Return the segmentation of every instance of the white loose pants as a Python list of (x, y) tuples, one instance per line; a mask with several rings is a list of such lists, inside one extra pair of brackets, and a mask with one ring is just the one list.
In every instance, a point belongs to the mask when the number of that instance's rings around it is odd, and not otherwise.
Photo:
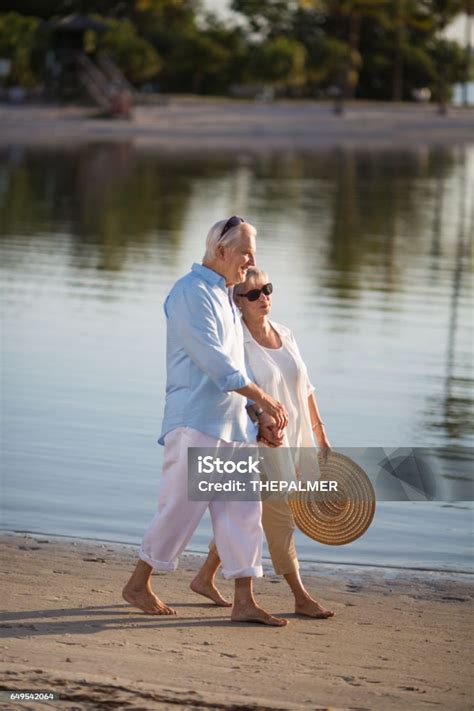
[(245, 577), (261, 577), (263, 573), (261, 562), (263, 534), (261, 519), (261, 501), (189, 501), (188, 496), (188, 447), (224, 447), (237, 446), (250, 447), (249, 443), (228, 443), (188, 427), (179, 427), (168, 433), (165, 438), (162, 477), (157, 512), (144, 536), (138, 556), (154, 568), (160, 570), (173, 571), (177, 568), (179, 556), (186, 547), (205, 511), (209, 507), (216, 546), (222, 565), (222, 571), (225, 578), (230, 579)]

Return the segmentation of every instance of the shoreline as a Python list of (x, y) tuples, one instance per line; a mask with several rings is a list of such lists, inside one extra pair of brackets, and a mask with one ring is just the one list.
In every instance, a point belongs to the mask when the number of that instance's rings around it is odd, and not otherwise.
[[(196, 708), (245, 709), (348, 709), (356, 707), (378, 711), (397, 711), (435, 705), (460, 711), (470, 708), (472, 682), (467, 651), (472, 632), (472, 584), (425, 576), (385, 579), (377, 571), (363, 580), (349, 582), (323, 576), (304, 576), (309, 590), (323, 603), (336, 609), (336, 617), (328, 620), (303, 619), (292, 612), (290, 593), (284, 581), (273, 574), (254, 581), (257, 600), (271, 612), (288, 618), (289, 624), (282, 629), (229, 621), (230, 609), (217, 607), (189, 591), (189, 584), (202, 559), (186, 554), (175, 574), (153, 574), (153, 588), (179, 612), (177, 617), (146, 616), (123, 602), (120, 592), (136, 560), (136, 553), (122, 545), (54, 540), (39, 536), (1, 534), (0, 538), (2, 595), (5, 610), (0, 616), (2, 631), (1, 690), (55, 691), (61, 698), (52, 705), (62, 710), (88, 706), (101, 708), (133, 706), (148, 709)], [(227, 597), (232, 596), (232, 582), (219, 579), (218, 586)], [(2, 696), (0, 708), (12, 708)], [(40, 704), (30, 704), (29, 709), (48, 708)]]
[[(299, 555), (300, 569), (306, 575), (311, 577), (319, 575), (344, 579), (351, 579), (355, 576), (362, 576), (373, 573), (412, 578), (430, 576), (435, 579), (438, 577), (455, 581), (457, 579), (474, 582), (474, 570), (445, 569), (416, 566), (401, 566), (386, 564), (351, 562), (309, 560)], [(95, 545), (107, 545), (117, 547), (123, 547), (132, 551), (138, 551), (139, 544), (124, 540), (78, 536), (73, 536), (40, 531), (0, 529), (0, 539), (4, 536), (17, 536), (35, 539), (49, 537), (59, 542), (70, 543), (68, 542), (88, 543)], [(187, 548), (183, 556), (190, 556), (194, 558), (205, 558), (208, 550), (202, 550)], [(273, 574), (272, 566), (270, 557), (264, 555), (263, 559), (265, 574)]]
[(371, 102), (349, 102), (344, 116), (335, 116), (330, 102), (276, 100), (271, 103), (200, 97), (163, 96), (160, 104), (135, 106), (133, 120), (97, 118), (95, 108), (73, 105), (64, 106), (40, 104), (20, 105), (0, 104), (0, 146), (24, 145), (34, 147), (70, 147), (88, 142), (128, 142), (139, 148), (194, 152), (219, 149), (224, 151), (321, 150), (338, 148), (353, 149), (421, 149), (431, 146), (456, 146), (474, 143), (474, 109), (451, 107), (446, 115), (439, 116), (434, 105), (396, 104)]

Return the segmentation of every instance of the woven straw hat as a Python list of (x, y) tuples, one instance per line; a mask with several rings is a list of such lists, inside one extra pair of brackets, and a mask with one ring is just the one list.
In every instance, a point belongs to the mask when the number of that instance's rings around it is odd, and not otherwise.
[(337, 492), (299, 492), (290, 496), (288, 500), (296, 525), (304, 534), (317, 541), (329, 545), (345, 545), (362, 536), (369, 527), (373, 519), (375, 511), (375, 493), (369, 478), (362, 468), (349, 457), (331, 450), (328, 454), (326, 463), (323, 456), (319, 456), (320, 480), (337, 481)]

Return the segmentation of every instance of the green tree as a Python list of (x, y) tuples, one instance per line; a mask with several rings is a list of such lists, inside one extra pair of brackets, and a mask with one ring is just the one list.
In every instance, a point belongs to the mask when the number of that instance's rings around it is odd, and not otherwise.
[(41, 29), (41, 21), (73, 13), (96, 14), (108, 24), (106, 33), (86, 36), (86, 47), (104, 47), (113, 56), (129, 80), (139, 84), (159, 76), (161, 88), (166, 91), (188, 91), (210, 93), (225, 93), (231, 84), (264, 81), (280, 87), (297, 87), (298, 94), (316, 95), (336, 85), (342, 97), (411, 99), (413, 89), (428, 86), (444, 107), (453, 81), (466, 80), (471, 54), (465, 50), (464, 75), (460, 75), (459, 47), (441, 39), (441, 33), (456, 14), (463, 11), (472, 16), (474, 0), (231, 0), (231, 8), (241, 16), (233, 26), (201, 11), (200, 0), (2, 0), (2, 8), (16, 10), (0, 17), (0, 56), (12, 58), (12, 81), (29, 87), (40, 80), (42, 64), (41, 53), (47, 47), (48, 37)]
[[(317, 91), (318, 87), (326, 88), (335, 86), (340, 80), (342, 74), (350, 61), (349, 57), (350, 49), (347, 43), (333, 37), (324, 35), (315, 39), (307, 47), (307, 59), (306, 66), (308, 86), (312, 88), (313, 93)], [(353, 59), (351, 63), (355, 63), (358, 59)]]
[[(411, 100), (415, 89), (429, 87), (433, 96), (439, 95), (439, 85), (438, 70), (442, 67), (436, 58), (434, 49), (441, 31), (441, 23), (436, 23), (436, 17), (431, 10), (430, 0), (401, 0), (398, 10), (403, 9), (404, 15), (395, 22), (397, 9), (392, 1), (385, 18), (368, 18), (364, 23), (361, 34), (360, 50), (364, 60), (360, 75), (358, 95), (385, 100), (392, 99)], [(459, 53), (452, 48), (452, 52), (445, 56), (445, 62), (454, 63), (453, 72), (446, 66), (447, 77), (458, 77), (459, 63)], [(453, 80), (458, 81), (460, 77)], [(447, 87), (449, 94), (449, 83)]]
[(23, 15), (28, 15), (47, 20), (54, 16), (64, 16), (77, 13), (86, 14), (96, 14), (105, 15), (110, 17), (125, 18), (130, 16), (136, 3), (136, 0), (2, 0), (1, 7), (4, 11), (13, 10)]
[(29, 16), (44, 19), (48, 19), (54, 15), (61, 12), (61, 8), (64, 3), (63, 0), (2, 0), (0, 8), (1, 7), (2, 12), (15, 12), (23, 16)]
[(341, 68), (340, 79), (339, 81), (343, 98), (350, 98), (355, 96), (359, 80), (359, 72), (365, 58), (360, 50), (360, 44), (362, 25), (369, 18), (373, 18), (379, 21), (385, 21), (388, 0), (323, 0), (325, 12), (328, 18), (327, 26), (337, 39), (346, 43), (348, 47), (345, 61)]
[(41, 39), (38, 30), (40, 22), (34, 17), (23, 16), (15, 12), (10, 12), (0, 15), (0, 57), (10, 59), (11, 63), (10, 75), (8, 80), (10, 84), (31, 87), (37, 84), (40, 78), (35, 61), (35, 56), (41, 49)]
[(439, 105), (439, 112), (442, 114), (446, 112), (447, 102), (450, 92), (450, 82), (454, 81), (462, 81), (463, 74), (465, 74), (465, 64), (463, 64), (464, 71), (459, 72), (459, 64), (460, 58), (458, 50), (460, 46), (439, 37), (441, 31), (445, 29), (452, 19), (466, 9), (466, 0), (430, 0), (430, 11), (436, 31), (431, 46), (431, 53), (437, 66), (437, 78), (435, 94)]
[[(430, 86), (434, 78), (435, 68), (426, 48), (426, 31), (412, 25), (404, 27), (404, 35), (403, 40), (400, 44), (396, 28), (389, 22), (383, 24), (372, 19), (366, 22), (361, 37), (361, 52), (364, 57), (364, 63), (360, 75), (358, 91), (358, 95), (384, 100), (396, 99), (407, 100), (413, 99), (413, 90)], [(398, 83), (397, 92), (401, 91), (400, 95), (394, 91), (394, 85)], [(394, 58), (398, 55), (398, 65)]]
[(429, 8), (426, 3), (415, 0), (393, 0), (390, 7), (391, 25), (394, 38), (393, 47), (392, 99), (398, 102), (404, 98), (404, 69), (406, 56), (410, 54), (411, 46), (409, 35), (409, 30), (414, 28), (422, 32), (429, 32), (433, 27), (433, 21), (429, 14)]
[(288, 35), (292, 30), (293, 26), (294, 16), (298, 8), (299, 4), (298, 0), (232, 0), (231, 5), (231, 9), (245, 17), (250, 31), (261, 40), (282, 35)]
[(221, 91), (226, 89), (225, 80), (227, 75), (230, 52), (225, 42), (204, 27), (198, 27), (196, 12), (197, 1), (193, 0), (135, 0), (132, 18), (138, 30), (155, 48), (163, 60), (163, 70), (160, 75), (160, 84), (163, 89), (169, 91)]
[(196, 93), (203, 91), (212, 92), (218, 90), (225, 90), (221, 83), (220, 78), (227, 75), (227, 71), (230, 58), (230, 53), (225, 47), (204, 33), (191, 32), (181, 37), (173, 51), (167, 56), (167, 65), (164, 79), (168, 82), (168, 86), (182, 91), (190, 91)]
[(334, 86), (338, 82), (343, 67), (347, 64), (349, 48), (347, 42), (339, 39), (325, 29), (326, 17), (323, 11), (323, 5), (316, 5), (312, 3), (308, 5), (300, 4), (294, 14), (292, 36), (306, 48), (306, 90), (309, 95), (317, 95), (322, 91)]
[(306, 77), (305, 72), (306, 50), (302, 44), (286, 37), (280, 36), (265, 41), (254, 46), (249, 52), (248, 71), (253, 80), (270, 82), (274, 85), (288, 85), (292, 86), (302, 84)]
[(210, 92), (227, 92), (232, 84), (245, 82), (246, 78), (249, 47), (248, 38), (244, 30), (238, 26), (233, 27), (217, 18), (213, 13), (208, 13), (199, 19), (199, 29), (208, 38), (225, 50), (226, 54), (225, 62), (222, 63), (218, 74), (209, 75), (206, 84)]
[(106, 50), (114, 59), (129, 81), (136, 84), (142, 83), (156, 76), (162, 67), (162, 60), (152, 45), (145, 39), (139, 36), (133, 24), (127, 20), (121, 21), (113, 19), (105, 19), (108, 29), (98, 37), (98, 47)]
[(456, 42), (442, 38), (435, 38), (432, 42), (429, 48), (429, 54), (435, 68), (435, 77), (431, 87), (433, 99), (438, 102), (440, 113), (445, 113), (447, 109), (447, 105), (451, 92), (451, 88), (454, 84), (462, 81), (465, 75), (465, 65), (466, 57), (462, 47)]

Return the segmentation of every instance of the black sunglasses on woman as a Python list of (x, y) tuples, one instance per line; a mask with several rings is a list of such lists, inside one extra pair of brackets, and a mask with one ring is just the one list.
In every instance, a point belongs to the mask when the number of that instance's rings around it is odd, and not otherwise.
[(250, 302), (257, 301), (262, 293), (267, 296), (271, 295), (273, 291), (273, 287), (272, 283), (268, 283), (259, 288), (253, 289), (243, 294), (239, 294), (236, 296), (248, 298)]

